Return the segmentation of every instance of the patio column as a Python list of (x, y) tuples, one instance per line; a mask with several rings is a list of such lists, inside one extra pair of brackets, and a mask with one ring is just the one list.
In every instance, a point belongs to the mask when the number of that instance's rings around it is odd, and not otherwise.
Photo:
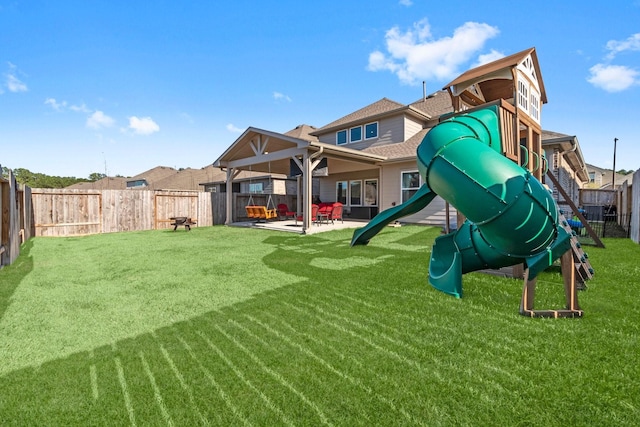
[(225, 225), (229, 225), (233, 222), (232, 219), (233, 209), (232, 211), (233, 199), (233, 188), (232, 184), (234, 176), (234, 169), (229, 167), (226, 171), (226, 214)]
[(303, 155), (303, 170), (302, 177), (303, 187), (302, 191), (303, 195), (303, 224), (302, 231), (306, 234), (306, 230), (310, 228), (312, 224), (311, 212), (312, 212), (311, 206), (312, 196), (312, 171), (311, 162), (312, 160), (307, 150)]

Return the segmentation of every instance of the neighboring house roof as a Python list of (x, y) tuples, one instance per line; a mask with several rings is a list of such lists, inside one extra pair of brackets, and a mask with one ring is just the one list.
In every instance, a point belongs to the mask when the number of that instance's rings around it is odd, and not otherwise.
[(135, 181), (140, 180), (146, 180), (147, 184), (150, 185), (154, 182), (158, 181), (164, 178), (174, 174), (178, 171), (174, 168), (163, 166), (158, 166), (127, 179), (127, 182)]
[(283, 134), (288, 136), (309, 141), (318, 141), (318, 137), (310, 134), (310, 133), (315, 131), (317, 129), (313, 126), (308, 125), (304, 124), (300, 124), (295, 128)]
[(107, 189), (111, 190), (126, 189), (126, 184), (127, 178), (121, 177), (106, 177), (99, 180), (92, 182), (81, 182), (65, 187), (65, 188), (69, 189), (88, 190), (93, 189), (98, 190)]
[(226, 179), (226, 173), (219, 168), (209, 165), (199, 169), (188, 168), (177, 171), (173, 174), (158, 180), (150, 183), (147, 189), (160, 190), (185, 190), (200, 191), (204, 188), (200, 187), (202, 183)]
[(589, 177), (583, 155), (581, 151), (577, 136), (568, 135), (556, 132), (546, 130), (542, 130), (542, 145), (543, 149), (558, 149), (572, 169), (577, 174), (578, 178), (584, 182), (589, 182)]
[[(601, 175), (601, 183), (599, 187), (600, 189), (604, 189), (611, 188), (612, 180), (612, 170), (608, 169), (600, 168), (596, 166), (590, 164), (586, 164), (586, 167), (589, 173), (594, 172)], [(629, 174), (625, 175), (617, 173), (615, 175), (615, 184), (616, 188), (622, 186), (625, 181), (630, 185), (632, 184), (633, 174)]]

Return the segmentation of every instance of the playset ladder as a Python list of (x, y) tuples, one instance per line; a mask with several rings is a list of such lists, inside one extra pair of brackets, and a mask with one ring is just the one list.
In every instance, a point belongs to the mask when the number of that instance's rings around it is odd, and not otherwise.
[(528, 269), (524, 272), (524, 285), (520, 308), (520, 314), (533, 317), (583, 317), (583, 312), (578, 303), (577, 290), (586, 289), (586, 281), (593, 277), (594, 272), (588, 259), (587, 255), (583, 250), (578, 240), (576, 235), (570, 227), (564, 216), (560, 212), (559, 217), (560, 223), (567, 232), (571, 233), (571, 248), (560, 258), (561, 268), (561, 272), (563, 277), (566, 303), (566, 308), (557, 310), (535, 310), (534, 305), (536, 278), (528, 280)]

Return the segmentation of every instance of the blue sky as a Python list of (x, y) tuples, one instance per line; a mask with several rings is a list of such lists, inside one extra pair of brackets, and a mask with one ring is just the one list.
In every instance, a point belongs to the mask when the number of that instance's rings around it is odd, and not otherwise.
[(616, 169), (639, 169), (640, 161), (640, 0), (598, 2), (542, 0), (537, 2), (475, 1), (438, 2), (422, 0), (334, 1), (148, 1), (40, 1), (0, 0), (0, 165), (60, 176), (87, 177), (94, 172), (131, 176), (157, 166), (201, 168), (212, 162), (250, 125), (283, 133), (303, 123), (319, 127), (384, 97), (406, 104), (421, 98), (423, 79), (432, 93), (469, 68), (484, 62), (535, 46), (549, 102), (542, 109), (542, 128), (578, 136), (586, 162), (605, 168), (613, 167), (613, 140), (617, 137)]

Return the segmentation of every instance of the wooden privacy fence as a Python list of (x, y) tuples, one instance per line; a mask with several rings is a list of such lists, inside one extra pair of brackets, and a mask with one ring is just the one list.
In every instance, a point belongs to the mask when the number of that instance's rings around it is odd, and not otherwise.
[(68, 236), (155, 229), (164, 229), (172, 227), (170, 218), (178, 216), (190, 217), (197, 222), (197, 226), (213, 225), (213, 193), (192, 191), (115, 190), (34, 189), (33, 189), (32, 194), (36, 236)]
[(10, 170), (6, 178), (0, 176), (0, 214), (1, 218), (0, 235), (0, 267), (13, 263), (20, 253), (21, 244), (28, 240), (34, 235), (32, 202), (31, 195), (31, 189), (26, 186), (19, 186)]

